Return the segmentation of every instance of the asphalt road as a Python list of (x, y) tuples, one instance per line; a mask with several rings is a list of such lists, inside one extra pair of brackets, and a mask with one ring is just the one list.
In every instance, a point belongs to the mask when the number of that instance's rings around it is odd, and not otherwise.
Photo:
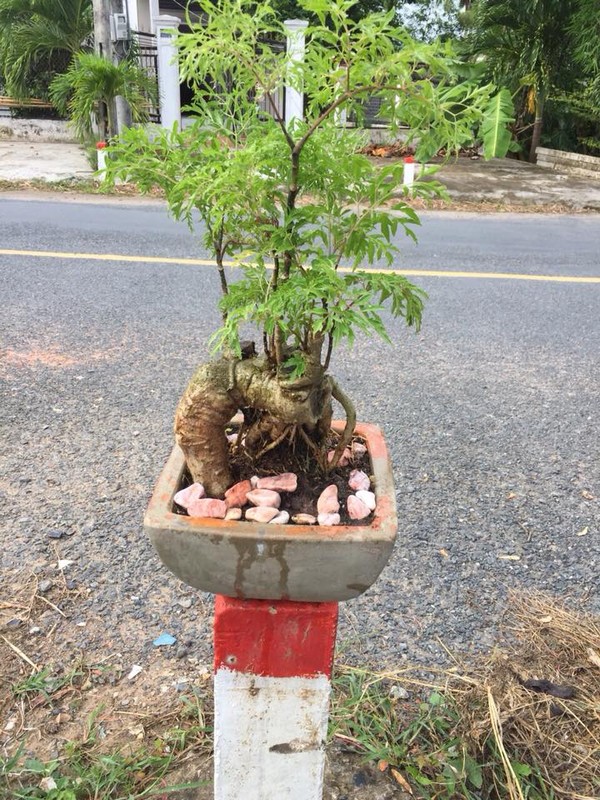
[[(508, 589), (538, 588), (594, 611), (600, 610), (599, 510), (600, 216), (484, 215), (424, 214), (419, 246), (406, 240), (398, 269), (441, 272), (413, 278), (430, 294), (421, 334), (392, 329), (393, 346), (364, 337), (338, 354), (331, 369), (356, 401), (360, 418), (380, 423), (387, 435), (395, 468), (400, 527), (395, 555), (379, 581), (364, 597), (343, 605), (339, 642), (344, 658), (379, 666), (407, 658), (427, 663), (445, 658), (443, 645), (460, 652), (491, 645)], [(47, 613), (67, 647), (89, 649), (115, 648), (137, 664), (150, 655), (152, 640), (164, 630), (175, 634), (184, 649), (204, 659), (210, 651), (210, 598), (185, 589), (161, 567), (143, 533), (140, 521), (155, 479), (172, 444), (172, 414), (179, 395), (196, 364), (206, 356), (206, 340), (216, 325), (217, 280), (211, 268), (177, 259), (208, 257), (199, 239), (169, 219), (160, 204), (113, 204), (0, 199), (1, 388), (0, 521), (4, 580), (25, 566), (49, 577), (57, 557), (72, 560), (67, 577), (82, 589), (79, 619), (65, 620)]]

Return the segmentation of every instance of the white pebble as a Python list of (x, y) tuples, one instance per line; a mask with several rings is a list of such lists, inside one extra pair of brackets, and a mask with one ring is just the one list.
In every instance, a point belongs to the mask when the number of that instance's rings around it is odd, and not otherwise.
[(286, 524), (289, 522), (290, 516), (288, 512), (282, 509), (277, 516), (270, 520), (269, 524)]
[(376, 498), (374, 493), (370, 491), (364, 490), (357, 490), (356, 495), (371, 511), (375, 510), (376, 506)]
[(323, 513), (318, 515), (317, 519), (319, 526), (332, 526), (339, 525), (341, 520), (339, 513)]

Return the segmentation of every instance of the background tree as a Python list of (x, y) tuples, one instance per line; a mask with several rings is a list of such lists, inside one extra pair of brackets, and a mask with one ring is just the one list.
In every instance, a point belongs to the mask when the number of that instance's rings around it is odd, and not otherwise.
[[(529, 151), (529, 161), (535, 161), (535, 151), (541, 140), (547, 101), (553, 91), (569, 89), (574, 82), (574, 42), (570, 29), (576, 13), (581, 10), (581, 1), (575, 0), (475, 0), (470, 11), (472, 28), (467, 45), (473, 55), (483, 58), (490, 76), (503, 85), (509, 86), (519, 99), (521, 121), (533, 116), (532, 130)], [(590, 0), (589, 7), (595, 6), (595, 17), (599, 14), (597, 0)]]
[[(350, 18), (356, 21), (363, 18), (369, 14), (376, 12), (393, 10), (398, 4), (395, 0), (356, 0), (352, 7), (348, 11)], [(316, 17), (308, 12), (302, 5), (300, 0), (273, 0), (272, 5), (274, 12), (280, 20), (293, 19), (299, 18), (304, 20), (312, 16), (312, 21), (316, 21)]]
[(74, 54), (83, 49), (91, 49), (93, 24), (91, 0), (0, 0), (0, 70), (4, 77), (5, 90), (12, 96), (19, 98), (38, 94), (46, 97), (49, 82), (55, 74), (66, 70)]
[[(50, 96), (53, 103), (61, 113), (69, 116), (80, 139), (85, 142), (90, 140), (94, 133), (93, 118), (104, 126), (101, 135), (106, 140), (117, 135), (117, 122), (113, 111), (115, 98), (120, 95), (127, 101), (134, 122), (144, 122), (148, 120), (149, 101), (156, 102), (156, 90), (155, 83), (143, 69), (129, 59), (125, 59), (116, 64), (94, 53), (79, 53), (74, 58), (68, 70), (54, 79), (50, 86)], [(106, 109), (106, 114), (101, 113)]]
[(396, 4), (399, 22), (404, 25), (415, 38), (425, 41), (431, 41), (437, 38), (447, 39), (459, 36), (461, 31), (459, 12), (459, 6), (457, 0), (416, 0), (412, 2), (402, 2)]
[(552, 138), (549, 143), (561, 149), (577, 149), (585, 153), (600, 155), (600, 4), (595, 0), (578, 0), (568, 31), (573, 45), (573, 60), (577, 68), (572, 87), (568, 91), (555, 93), (550, 99), (549, 109)]

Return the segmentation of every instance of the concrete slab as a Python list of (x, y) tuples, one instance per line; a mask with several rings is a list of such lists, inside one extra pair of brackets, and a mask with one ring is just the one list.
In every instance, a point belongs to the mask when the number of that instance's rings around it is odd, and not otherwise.
[(38, 180), (49, 181), (56, 181), (74, 178), (82, 178), (91, 177), (93, 171), (81, 146), (75, 143), (18, 141), (0, 141), (0, 180), (9, 181)]
[(562, 204), (575, 208), (600, 210), (600, 181), (559, 172), (513, 159), (472, 160), (465, 158), (442, 167), (435, 177), (446, 186), (452, 200), (474, 202), (483, 200), (507, 203), (548, 206)]

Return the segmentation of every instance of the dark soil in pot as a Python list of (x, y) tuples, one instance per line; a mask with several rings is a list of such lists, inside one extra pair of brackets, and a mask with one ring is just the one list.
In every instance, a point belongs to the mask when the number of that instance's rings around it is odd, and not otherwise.
[[(255, 463), (242, 446), (239, 450), (236, 444), (230, 444), (230, 463), (235, 483), (255, 476), (262, 477), (276, 475), (287, 472), (296, 473), (299, 485), (294, 493), (282, 492), (282, 508), (289, 512), (290, 516), (300, 513), (307, 513), (317, 517), (317, 500), (324, 489), (334, 483), (338, 488), (340, 524), (353, 526), (369, 524), (374, 514), (362, 520), (354, 520), (349, 517), (346, 503), (348, 496), (355, 493), (348, 485), (350, 473), (357, 468), (369, 475), (372, 491), (374, 485), (368, 453), (354, 455), (349, 463), (343, 466), (338, 465), (334, 470), (326, 474), (321, 470), (315, 462), (314, 454), (308, 452), (304, 442), (297, 442), (295, 447), (291, 447), (288, 442), (284, 442), (266, 453)], [(183, 474), (180, 489), (184, 489), (193, 482), (187, 470)], [(337, 443), (337, 437), (333, 433), (327, 449), (333, 450)], [(187, 512), (175, 503), (173, 509), (176, 513), (186, 516)], [(354, 437), (353, 441), (365, 445), (364, 440), (360, 437)], [(235, 432), (235, 427), (227, 429), (228, 433)], [(244, 509), (251, 507), (249, 503)]]

